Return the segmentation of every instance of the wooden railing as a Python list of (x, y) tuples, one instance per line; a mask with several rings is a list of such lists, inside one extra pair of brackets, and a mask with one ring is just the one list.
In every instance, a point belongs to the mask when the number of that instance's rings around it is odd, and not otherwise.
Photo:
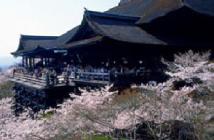
[(43, 88), (47, 86), (47, 82), (45, 78), (32, 76), (32, 75), (21, 73), (16, 73), (18, 72), (14, 73), (10, 78), (12, 82), (13, 81), (19, 83), (24, 84), (28, 86), (39, 88)]
[(91, 80), (106, 81), (110, 81), (110, 73), (102, 73), (88, 72), (76, 72), (75, 75), (75, 79), (80, 79)]
[(100, 84), (104, 85), (109, 84), (111, 80), (110, 77), (110, 72), (97, 72), (99, 73), (93, 72), (73, 72), (69, 78), (70, 79), (75, 82), (80, 82), (95, 84)]
[(104, 73), (86, 72), (77, 72), (73, 73), (68, 77), (62, 75), (58, 75), (57, 77), (53, 79), (50, 77), (48, 78), (44, 76), (45, 77), (38, 77), (25, 73), (20, 73), (16, 72), (10, 77), (11, 81), (33, 87), (42, 89), (43, 88), (57, 86), (62, 85), (60, 86), (70, 85), (74, 86), (76, 82), (81, 83), (96, 84), (100, 84), (105, 85), (110, 83), (110, 73)]
[(15, 72), (14, 77), (25, 81), (31, 81), (33, 83), (37, 84), (46, 85), (47, 84), (45, 78), (41, 77), (36, 77), (28, 74), (16, 73)]
[(23, 73), (16, 73), (18, 72), (14, 73), (12, 77), (11, 78), (22, 81), (22, 82), (26, 82), (37, 85), (42, 86), (54, 86), (60, 84), (65, 84), (66, 82), (66, 80), (64, 76), (60, 75), (55, 78), (52, 79), (51, 77), (47, 78), (43, 77), (39, 77), (33, 76), (29, 74)]

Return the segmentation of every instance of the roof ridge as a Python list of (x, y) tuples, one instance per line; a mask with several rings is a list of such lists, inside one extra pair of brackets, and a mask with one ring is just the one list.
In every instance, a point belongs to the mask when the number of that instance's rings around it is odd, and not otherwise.
[(30, 36), (35, 37), (57, 37), (59, 36), (46, 35), (33, 35), (21, 34), (21, 36), (27, 36), (32, 37)]
[(58, 36), (49, 36), (35, 35), (24, 35), (22, 33), (20, 38), (26, 40), (53, 40), (58, 38)]
[(103, 17), (117, 19), (118, 19), (122, 20), (120, 19), (125, 20), (137, 20), (141, 18), (137, 16), (132, 16), (124, 15), (114, 14), (110, 13), (102, 12), (93, 11), (85, 10), (85, 15), (91, 15)]

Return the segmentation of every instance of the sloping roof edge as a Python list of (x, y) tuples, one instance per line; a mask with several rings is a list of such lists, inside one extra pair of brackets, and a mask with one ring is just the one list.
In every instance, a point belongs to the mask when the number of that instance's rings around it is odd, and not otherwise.
[(173, 9), (172, 10), (161, 13), (159, 15), (152, 17), (148, 18), (148, 17), (144, 19), (144, 17), (141, 17), (141, 19), (135, 23), (138, 25), (149, 23), (157, 19), (167, 16), (169, 14), (182, 8), (188, 8), (188, 9), (193, 11), (201, 15), (207, 16), (208, 17), (212, 17), (212, 15), (207, 14), (199, 12), (195, 9), (193, 8), (188, 4), (183, 4), (183, 5), (177, 8)]
[[(145, 44), (157, 44), (166, 45), (166, 43), (162, 41), (151, 35), (145, 31), (138, 27), (136, 26), (138, 25), (133, 24), (133, 28), (139, 28), (140, 31), (141, 29), (141, 31), (145, 36), (146, 37), (154, 41), (150, 41), (134, 42), (130, 42), (126, 40), (121, 40), (116, 37), (109, 35), (99, 27), (100, 26), (93, 21), (93, 15), (99, 16), (103, 16), (102, 15), (105, 17), (107, 15), (107, 18), (111, 18), (113, 17), (109, 17), (109, 15), (114, 17), (112, 18), (119, 17), (121, 16), (117, 15), (109, 14), (104, 13), (105, 14), (101, 13), (92, 11), (93, 12), (89, 11), (86, 11), (84, 15), (84, 19), (88, 22), (89, 25), (94, 31), (95, 32), (100, 35), (108, 38), (114, 40), (130, 43)], [(132, 17), (131, 20), (136, 22), (137, 21), (141, 18), (137, 17)], [(127, 17), (127, 20), (130, 20), (130, 16), (123, 16), (122, 15), (122, 20), (125, 20)], [(118, 18), (120, 19), (121, 19), (121, 18)], [(142, 39), (143, 41), (143, 38)]]
[[(31, 50), (25, 50), (24, 49), (23, 45), (21, 44), (25, 41), (46, 41), (46, 40), (51, 42), (52, 41), (53, 41), (59, 37), (57, 36), (46, 36), (30, 35), (23, 35), (21, 34), (20, 36), (19, 43), (18, 47), (16, 51), (11, 53), (13, 55), (17, 55), (22, 53), (20, 52), (31, 51)], [(39, 42), (37, 46), (36, 44), (36, 48), (35, 46), (32, 50), (35, 49), (38, 47), (47, 47), (45, 46), (40, 46)]]

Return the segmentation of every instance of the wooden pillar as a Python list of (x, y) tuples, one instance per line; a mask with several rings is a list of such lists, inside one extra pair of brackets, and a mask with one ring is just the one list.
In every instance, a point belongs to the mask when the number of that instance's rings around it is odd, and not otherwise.
[(32, 68), (32, 58), (30, 56), (29, 61), (29, 67)]
[(48, 66), (50, 63), (50, 58), (48, 58)]
[(22, 60), (22, 66), (25, 67), (25, 57), (23, 55)]
[(32, 58), (32, 65), (34, 69), (35, 66), (35, 58)]
[(31, 64), (31, 59), (32, 58), (28, 57), (28, 68), (31, 68), (32, 62)]
[(22, 58), (22, 67), (24, 67), (24, 55)]
[(25, 57), (25, 67), (28, 68), (28, 57)]
[(44, 65), (46, 68), (47, 61), (46, 63), (46, 58), (44, 58)]
[(28, 68), (30, 68), (31, 63), (30, 62), (30, 56), (29, 58), (28, 56), (27, 61)]
[(42, 66), (44, 66), (44, 59), (45, 58), (41, 57)]
[(46, 67), (48, 64), (48, 58), (46, 58)]
[(48, 64), (48, 58), (45, 58), (45, 66), (49, 65)]
[(48, 67), (49, 63), (49, 58), (47, 58), (46, 62), (48, 63), (46, 64)]
[(30, 58), (28, 56), (27, 60), (28, 64), (28, 68), (30, 68)]

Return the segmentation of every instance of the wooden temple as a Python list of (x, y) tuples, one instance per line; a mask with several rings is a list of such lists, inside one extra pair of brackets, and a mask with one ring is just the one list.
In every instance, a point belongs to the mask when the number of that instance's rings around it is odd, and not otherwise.
[(211, 50), (213, 55), (214, 45), (214, 0), (134, 0), (121, 4), (105, 12), (85, 11), (81, 24), (62, 35), (57, 37), (53, 36), (34, 36), (22, 35), (20, 39), (20, 43), (17, 51), (13, 52), (13, 56), (22, 56), (22, 64), (15, 69), (11, 78), (12, 81), (18, 84), (33, 88), (39, 90), (48, 90), (56, 88), (62, 89), (65, 87), (92, 86), (102, 86), (114, 83), (117, 85), (128, 85), (132, 83), (139, 84), (143, 82), (154, 81), (160, 82), (166, 80), (167, 76), (163, 72), (166, 68), (161, 62), (161, 56), (172, 61), (174, 53), (183, 52), (188, 50), (199, 51)]

